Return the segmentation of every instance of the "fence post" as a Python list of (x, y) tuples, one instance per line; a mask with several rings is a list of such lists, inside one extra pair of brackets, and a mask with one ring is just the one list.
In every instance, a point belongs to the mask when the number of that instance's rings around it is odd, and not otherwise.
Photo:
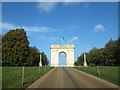
[(23, 65), (22, 74), (22, 86), (24, 83), (24, 67)]
[(41, 71), (40, 68), (42, 67), (39, 67), (39, 75)]
[(100, 75), (99, 66), (97, 64), (97, 72), (100, 77)]

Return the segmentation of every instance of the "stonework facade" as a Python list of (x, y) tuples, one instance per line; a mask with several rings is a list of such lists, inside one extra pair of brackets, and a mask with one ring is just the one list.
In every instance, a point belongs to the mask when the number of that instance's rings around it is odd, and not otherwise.
[(69, 44), (67, 45), (51, 45), (51, 49), (50, 47), (51, 51), (51, 66), (55, 67), (59, 67), (59, 54), (61, 53), (65, 53), (66, 57), (66, 67), (74, 67), (74, 45)]

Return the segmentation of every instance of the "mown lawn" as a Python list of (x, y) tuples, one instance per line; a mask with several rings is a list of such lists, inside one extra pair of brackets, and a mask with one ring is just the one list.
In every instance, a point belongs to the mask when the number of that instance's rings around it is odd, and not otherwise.
[(22, 67), (2, 67), (2, 88), (26, 88), (27, 87), (37, 80), (50, 70), (53, 68), (51, 67), (25, 67), (24, 72), (24, 85), (22, 85)]
[[(88, 73), (103, 79), (113, 83), (117, 85), (118, 85), (118, 80), (119, 82), (118, 78), (119, 80), (118, 75), (118, 67), (116, 66), (101, 66), (97, 67), (93, 66), (94, 67), (91, 66), (87, 66), (89, 67), (76, 67), (74, 68)], [(100, 75), (99, 77), (98, 73), (98, 69), (99, 69)]]

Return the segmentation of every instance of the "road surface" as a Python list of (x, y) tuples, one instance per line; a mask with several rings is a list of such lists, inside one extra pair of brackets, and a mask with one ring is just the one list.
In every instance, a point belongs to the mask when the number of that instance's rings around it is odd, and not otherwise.
[(100, 79), (88, 74), (81, 71), (76, 70), (72, 68), (58, 67), (59, 68), (55, 68), (50, 71), (37, 81), (27, 88), (118, 88), (118, 86), (108, 82), (104, 80)]

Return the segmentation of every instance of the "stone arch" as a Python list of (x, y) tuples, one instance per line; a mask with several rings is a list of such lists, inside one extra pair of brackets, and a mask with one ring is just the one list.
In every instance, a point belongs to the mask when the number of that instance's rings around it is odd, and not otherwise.
[(60, 65), (61, 60), (60, 62), (61, 53), (62, 54), (66, 55), (65, 56), (65, 63), (67, 61), (66, 58), (67, 60), (67, 55), (64, 51), (60, 51), (62, 52), (59, 52), (59, 60), (58, 58), (59, 62), (59, 66), (63, 66), (64, 65)]
[(59, 65), (59, 53), (61, 52), (65, 52), (66, 54), (66, 67), (73, 67), (74, 65), (74, 45), (70, 44), (71, 45), (51, 45), (51, 66), (56, 67), (60, 66)]

